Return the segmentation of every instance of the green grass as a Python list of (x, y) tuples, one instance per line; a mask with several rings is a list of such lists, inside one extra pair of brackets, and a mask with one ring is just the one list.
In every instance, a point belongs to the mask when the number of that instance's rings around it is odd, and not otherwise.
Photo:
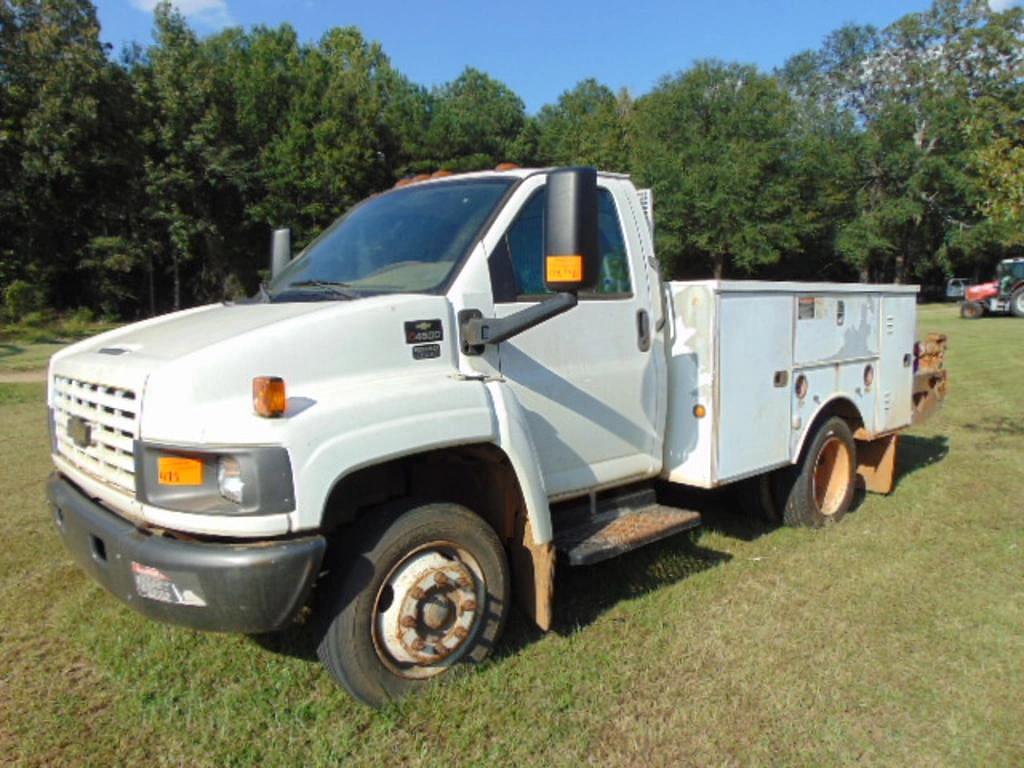
[(15, 325), (0, 326), (0, 374), (46, 369), (50, 357), (69, 343), (112, 329), (117, 324), (107, 323), (75, 323), (58, 321), (46, 327), (23, 327)]
[(919, 326), (950, 333), (951, 396), (943, 413), (901, 441), (902, 478), (891, 497), (869, 497), (839, 525), (822, 530), (764, 529), (733, 514), (727, 495), (719, 500), (699, 538), (679, 537), (597, 566), (559, 571), (556, 631), (542, 636), (515, 614), (497, 657), (483, 668), (378, 713), (359, 706), (334, 687), (312, 657), (312, 637), (302, 630), (266, 639), (196, 633), (144, 621), (93, 584), (69, 563), (51, 526), (42, 488), (49, 466), (41, 384), (3, 390), (0, 480), (7, 501), (0, 569), (0, 751), (6, 763), (33, 765), (579, 765), (804, 765), (987, 766), (1024, 764), (1024, 512), (1020, 504), (1024, 467), (1024, 360), (1014, 354), (1024, 339), (1024, 322), (1006, 318), (960, 321), (953, 306), (923, 307)]

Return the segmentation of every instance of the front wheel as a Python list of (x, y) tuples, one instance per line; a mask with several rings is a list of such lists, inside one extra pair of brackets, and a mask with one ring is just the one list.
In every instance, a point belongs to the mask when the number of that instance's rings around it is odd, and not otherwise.
[(374, 707), (403, 696), (458, 665), (480, 663), (491, 653), (507, 617), (510, 583), (505, 553), (495, 531), (476, 514), (456, 504), (438, 503), (385, 508), (359, 538), (357, 552), (337, 582), (318, 654), (330, 674), (357, 699)]
[(982, 317), (984, 313), (984, 306), (980, 302), (970, 301), (966, 301), (960, 304), (960, 313), (962, 318), (967, 319), (978, 319)]
[(850, 428), (842, 418), (832, 417), (822, 424), (807, 447), (799, 464), (788, 472), (782, 495), (784, 499), (783, 517), (786, 525), (818, 527), (841, 519), (849, 509), (854, 496), (856, 472), (856, 446)]

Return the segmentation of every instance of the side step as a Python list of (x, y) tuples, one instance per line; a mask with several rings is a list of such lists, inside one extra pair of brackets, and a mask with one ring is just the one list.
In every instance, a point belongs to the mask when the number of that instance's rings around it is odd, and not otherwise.
[[(586, 565), (600, 562), (699, 525), (702, 520), (697, 512), (656, 504), (653, 491), (645, 491), (600, 503), (597, 514), (589, 516), (567, 528), (556, 531), (555, 546), (568, 554), (571, 565)], [(642, 507), (636, 503), (642, 499), (645, 503)]]

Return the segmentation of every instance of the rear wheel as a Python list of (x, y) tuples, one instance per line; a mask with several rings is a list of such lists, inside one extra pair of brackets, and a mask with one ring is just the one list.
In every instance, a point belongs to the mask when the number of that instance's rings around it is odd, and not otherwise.
[(1024, 318), (1024, 286), (1016, 289), (1011, 296), (1010, 303), (1010, 308), (1013, 315), (1019, 318)]
[(317, 653), (331, 675), (359, 700), (374, 707), (402, 696), (459, 665), (480, 663), (490, 654), (506, 620), (509, 595), (509, 577), (505, 552), (495, 532), (480, 517), (459, 505), (440, 503), (385, 508), (379, 519), (363, 532), (354, 556), (332, 590), (328, 622)]
[(977, 319), (982, 317), (984, 313), (984, 306), (979, 302), (969, 301), (961, 302), (960, 309), (961, 317), (967, 319)]
[(848, 510), (854, 496), (856, 471), (856, 447), (850, 428), (842, 418), (832, 417), (822, 424), (807, 447), (799, 464), (790, 470), (783, 487), (783, 517), (786, 525), (818, 527), (841, 519)]

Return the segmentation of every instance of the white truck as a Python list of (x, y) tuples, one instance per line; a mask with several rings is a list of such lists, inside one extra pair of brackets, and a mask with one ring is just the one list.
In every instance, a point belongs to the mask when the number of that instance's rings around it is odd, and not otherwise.
[(50, 362), (48, 400), (54, 473), (48, 486), (57, 528), (77, 563), (119, 599), (150, 618), (201, 629), (254, 633), (282, 629), (313, 605), (323, 625), (319, 653), (328, 670), (355, 697), (372, 705), (399, 696), (456, 665), (478, 663), (494, 648), (514, 596), (540, 628), (551, 624), (556, 554), (571, 566), (593, 563), (699, 524), (698, 513), (659, 504), (656, 481), (711, 488), (742, 480), (765, 511), (793, 524), (816, 526), (841, 517), (851, 503), (858, 471), (869, 490), (891, 490), (897, 433), (940, 396), (946, 381), (940, 362), (915, 374), (915, 287), (722, 281), (662, 282), (654, 255), (649, 194), (638, 192), (626, 176), (571, 168), (437, 175), (369, 198), (325, 231), (251, 300), (200, 307), (130, 325), (70, 346)]

